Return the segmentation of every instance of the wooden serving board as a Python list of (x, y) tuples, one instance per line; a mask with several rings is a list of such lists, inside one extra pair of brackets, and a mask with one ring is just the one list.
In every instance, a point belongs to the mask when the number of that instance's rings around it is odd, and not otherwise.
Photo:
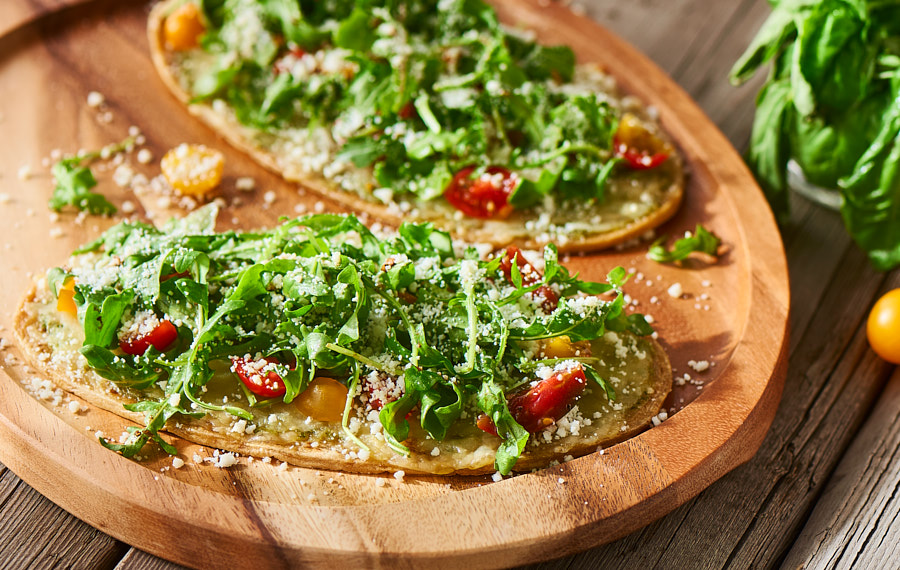
[[(534, 29), (544, 42), (572, 44), (582, 60), (599, 62), (618, 78), (623, 88), (657, 108), (663, 125), (679, 145), (690, 171), (685, 204), (661, 232), (678, 235), (699, 222), (723, 238), (727, 251), (715, 265), (694, 261), (683, 267), (660, 265), (645, 259), (646, 245), (569, 259), (567, 265), (588, 278), (600, 278), (617, 264), (640, 273), (627, 287), (639, 311), (652, 315), (677, 377), (691, 376), (667, 401), (670, 419), (628, 441), (561, 465), (494, 483), (490, 478), (387, 477), (321, 472), (242, 458), (234, 467), (219, 469), (202, 460), (215, 451), (175, 439), (184, 467), (174, 470), (169, 457), (153, 456), (138, 464), (100, 447), (94, 433), (119, 434), (125, 425), (116, 415), (92, 408), (72, 413), (67, 394), (35, 391), (42, 372), (22, 367), (17, 346), (0, 348), (0, 460), (41, 493), (95, 527), (137, 547), (188, 566), (285, 567), (308, 563), (326, 566), (483, 567), (508, 566), (560, 556), (619, 538), (670, 512), (755, 453), (776, 411), (786, 369), (788, 290), (786, 265), (778, 230), (759, 189), (731, 146), (684, 92), (649, 61), (606, 30), (556, 4), (541, 8), (536, 0), (496, 0), (504, 21)], [(144, 35), (147, 4), (100, 0), (58, 11), (38, 11), (75, 2), (16, 0), (3, 8), (22, 17), (0, 29), (0, 296), (0, 338), (12, 341), (11, 318), (32, 277), (63, 261), (73, 249), (118, 220), (64, 214), (54, 221), (45, 206), (53, 188), (46, 159), (54, 149), (96, 148), (123, 139), (132, 124), (141, 128), (156, 159), (145, 165), (129, 159), (136, 172), (158, 175), (158, 157), (180, 142), (202, 142), (226, 153), (223, 227), (250, 228), (271, 225), (299, 205), (333, 207), (328, 201), (302, 194), (217, 139), (168, 94), (152, 69)], [(118, 204), (135, 200), (98, 167), (99, 189)], [(254, 176), (258, 188), (248, 195), (234, 189), (237, 176)], [(98, 110), (85, 104), (90, 90), (104, 94), (107, 102)], [(710, 360), (710, 370), (699, 373), (688, 367), (689, 360)], [(669, 297), (667, 288), (677, 281), (684, 289), (683, 299)], [(274, 191), (275, 201), (266, 208), (263, 194)]]

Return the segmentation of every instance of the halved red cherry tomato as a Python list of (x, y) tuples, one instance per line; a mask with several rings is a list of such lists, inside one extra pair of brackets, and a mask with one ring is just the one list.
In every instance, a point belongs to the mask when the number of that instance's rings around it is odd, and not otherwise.
[(671, 147), (664, 141), (647, 129), (637, 117), (629, 113), (625, 113), (621, 119), (613, 140), (613, 144), (615, 156), (625, 159), (631, 168), (637, 170), (651, 169), (659, 166), (667, 160), (672, 151)]
[[(507, 405), (514, 419), (530, 433), (535, 433), (553, 424), (573, 407), (577, 399), (584, 392), (587, 382), (582, 366), (578, 364), (568, 369), (556, 372), (533, 387), (509, 399)], [(485, 432), (497, 435), (496, 427), (487, 415), (481, 415), (475, 424)]]
[(287, 390), (282, 378), (273, 370), (265, 370), (268, 364), (276, 364), (280, 361), (273, 357), (268, 357), (257, 360), (247, 357), (232, 357), (232, 370), (252, 393), (263, 398), (273, 398), (283, 396)]
[(181, 278), (190, 276), (190, 271), (178, 272), (174, 272), (167, 274), (160, 277), (160, 282), (164, 282), (174, 278)]
[(398, 118), (405, 120), (409, 119), (417, 115), (417, 112), (413, 103), (414, 102), (409, 101), (403, 106), (398, 113)]
[(486, 169), (484, 173), (475, 178), (470, 177), (476, 167), (467, 167), (458, 172), (444, 191), (444, 197), (453, 206), (467, 216), (482, 219), (489, 219), (493, 218), (502, 219), (508, 217), (514, 208), (509, 203), (509, 197), (515, 189), (519, 183), (519, 177), (505, 168), (493, 166)]
[(134, 355), (143, 355), (151, 345), (161, 352), (165, 351), (177, 338), (178, 332), (174, 324), (167, 320), (162, 320), (153, 330), (148, 333), (120, 340), (120, 349), (127, 354)]
[[(527, 261), (517, 246), (509, 246), (501, 262), (500, 267), (508, 281), (512, 282), (512, 260), (515, 259), (521, 273), (523, 285), (530, 286), (541, 281), (544, 276)], [(559, 299), (558, 296), (550, 287), (543, 285), (530, 294), (534, 299), (542, 299), (542, 306), (546, 312), (551, 312), (557, 308)]]
[[(282, 73), (288, 73), (291, 71), (291, 67), (285, 63), (284, 59), (287, 55), (275, 61), (273, 68), (275, 75), (279, 75)], [(299, 59), (303, 57), (307, 52), (298, 46), (295, 46), (289, 49), (288, 54), (293, 56), (294, 58)]]

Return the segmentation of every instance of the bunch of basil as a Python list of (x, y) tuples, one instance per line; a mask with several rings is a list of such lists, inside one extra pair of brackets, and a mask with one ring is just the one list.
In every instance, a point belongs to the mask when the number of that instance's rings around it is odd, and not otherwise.
[(774, 10), (731, 72), (732, 83), (741, 83), (761, 66), (772, 61), (771, 74), (759, 94), (747, 160), (779, 218), (784, 219), (788, 212), (787, 165), (791, 158), (802, 168), (807, 180), (819, 186), (840, 189), (842, 199), (841, 212), (848, 231), (879, 271), (900, 265), (900, 0), (770, 0)]

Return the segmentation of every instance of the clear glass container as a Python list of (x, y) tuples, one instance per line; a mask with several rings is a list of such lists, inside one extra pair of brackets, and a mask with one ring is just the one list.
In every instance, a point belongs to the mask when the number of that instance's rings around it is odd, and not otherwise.
[(813, 202), (833, 210), (838, 211), (841, 205), (841, 195), (839, 190), (831, 188), (824, 188), (809, 182), (805, 177), (802, 168), (793, 160), (789, 160), (787, 167), (787, 181), (790, 188)]

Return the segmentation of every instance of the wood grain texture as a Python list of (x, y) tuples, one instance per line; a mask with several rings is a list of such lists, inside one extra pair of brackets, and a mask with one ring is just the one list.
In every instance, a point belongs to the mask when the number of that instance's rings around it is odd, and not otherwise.
[[(784, 568), (865, 568), (888, 567), (896, 563), (899, 555), (896, 521), (900, 515), (900, 504), (896, 501), (900, 484), (900, 399), (900, 368), (895, 370), (877, 404), (841, 460), (805, 526), (785, 558)], [(893, 287), (900, 286), (900, 282), (894, 282)]]
[(45, 14), (58, 11), (70, 6), (74, 6), (90, 0), (4, 0), (0, 5), (0, 38), (38, 18)]
[[(773, 428), (757, 456), (660, 521), (620, 541), (567, 558), (541, 564), (538, 568), (634, 568), (638, 567), (745, 568), (772, 568), (782, 561), (859, 426), (867, 417), (891, 368), (878, 360), (866, 349), (861, 321), (878, 292), (898, 283), (898, 271), (885, 276), (873, 273), (856, 247), (849, 241), (838, 216), (798, 198), (784, 236), (790, 271), (792, 293), (790, 363), (785, 395)], [(739, 149), (745, 146), (753, 114), (753, 100), (760, 77), (748, 86), (737, 90), (728, 86), (724, 74), (769, 12), (765, 0), (647, 0), (625, 3), (614, 0), (590, 0), (582, 2), (589, 13), (650, 56), (683, 86)], [(0, 543), (0, 560), (40, 547), (28, 533), (16, 533), (12, 542)], [(175, 568), (144, 553), (133, 551), (121, 562), (120, 568)], [(882, 450), (893, 449), (891, 428), (883, 430), (872, 420), (866, 429)], [(864, 480), (870, 496), (877, 496), (881, 485), (895, 486), (895, 479), (867, 475)], [(826, 534), (817, 552), (830, 553), (829, 541), (845, 542), (844, 533)], [(11, 502), (3, 517), (27, 518)], [(47, 519), (32, 524), (52, 524), (55, 516), (75, 520), (58, 509)], [(860, 548), (864, 552), (878, 544), (871, 540)], [(9, 181), (16, 172), (0, 172)], [(874, 460), (866, 473), (881, 466)], [(870, 520), (860, 514), (860, 525)]]
[(0, 476), (0, 520), (5, 521), (0, 527), (0, 544), (15, 545), (14, 549), (5, 548), (4, 556), (0, 556), (0, 568), (18, 569), (25, 568), (112, 568), (128, 549), (127, 545), (117, 541), (71, 516), (23, 482), (10, 471), (4, 469)]

